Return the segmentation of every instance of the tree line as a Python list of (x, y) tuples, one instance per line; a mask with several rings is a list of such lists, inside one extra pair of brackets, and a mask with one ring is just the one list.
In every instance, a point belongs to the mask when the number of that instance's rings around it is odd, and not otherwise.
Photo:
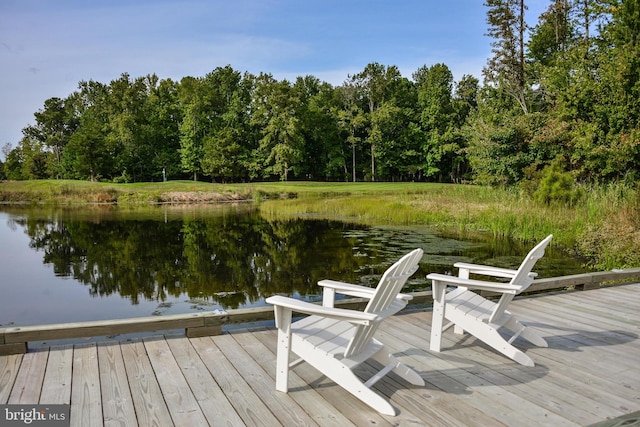
[(533, 28), (525, 24), (527, 9), (525, 0), (486, 0), (488, 32), (493, 49), (482, 74), (482, 80), (467, 74), (456, 82), (447, 64), (426, 65), (404, 78), (396, 66), (370, 63), (359, 73), (348, 76), (342, 85), (334, 86), (311, 75), (297, 77), (296, 81), (278, 80), (269, 73), (243, 73), (228, 66), (216, 68), (201, 78), (188, 76), (176, 81), (152, 75), (134, 78), (126, 73), (107, 84), (90, 80), (79, 82), (78, 89), (66, 98), (49, 98), (35, 115), (35, 124), (23, 128), (23, 137), (14, 148), (8, 143), (2, 148), (6, 159), (0, 170), (5, 179), (64, 178), (126, 182), (186, 179), (232, 182), (263, 180), (393, 181), (410, 180), (508, 185), (531, 182), (546, 183), (551, 187), (573, 182), (635, 181), (640, 171), (640, 47), (640, 0), (552, 0)]

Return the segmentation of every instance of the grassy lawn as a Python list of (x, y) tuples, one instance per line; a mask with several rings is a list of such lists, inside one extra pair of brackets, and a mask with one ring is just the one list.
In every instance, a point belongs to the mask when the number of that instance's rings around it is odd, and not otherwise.
[(58, 203), (71, 200), (79, 202), (118, 202), (122, 196), (144, 201), (158, 202), (162, 195), (168, 193), (186, 193), (219, 194), (229, 197), (234, 193), (236, 198), (246, 197), (253, 198), (260, 194), (268, 196), (293, 195), (297, 197), (354, 194), (407, 193), (428, 191), (432, 189), (442, 188), (445, 184), (419, 183), (337, 183), (315, 182), (274, 182), (239, 184), (222, 184), (187, 181), (177, 181), (142, 183), (120, 184), (66, 180), (34, 180), (30, 181), (9, 181), (0, 183), (0, 201), (20, 201)]

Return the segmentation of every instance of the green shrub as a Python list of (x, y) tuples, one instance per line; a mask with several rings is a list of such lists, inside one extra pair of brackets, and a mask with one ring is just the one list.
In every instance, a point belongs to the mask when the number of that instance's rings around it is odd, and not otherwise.
[(539, 183), (533, 194), (534, 201), (547, 205), (558, 204), (563, 204), (573, 206), (584, 196), (584, 192), (581, 188), (577, 186), (575, 178), (571, 173), (564, 170), (564, 158), (558, 157), (549, 165), (543, 169)]

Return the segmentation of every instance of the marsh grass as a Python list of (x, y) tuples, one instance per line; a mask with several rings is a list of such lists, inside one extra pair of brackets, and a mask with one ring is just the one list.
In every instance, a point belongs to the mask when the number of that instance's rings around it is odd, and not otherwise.
[(554, 243), (577, 255), (586, 257), (594, 268), (605, 270), (609, 269), (640, 266), (640, 199), (635, 190), (619, 186), (589, 188), (582, 203), (574, 206), (539, 204), (518, 190), (483, 187), (450, 185), (424, 189), (423, 191), (337, 196), (329, 198), (300, 198), (293, 200), (260, 202), (260, 210), (266, 217), (279, 218), (306, 216), (339, 219), (369, 224), (422, 225), (444, 228), (462, 235), (474, 232), (488, 232), (495, 236), (506, 236), (527, 242), (539, 241), (549, 234), (554, 234)]
[(254, 202), (264, 217), (278, 219), (308, 216), (382, 225), (424, 225), (449, 229), (461, 234), (473, 232), (489, 232), (496, 236), (507, 236), (527, 242), (540, 240), (549, 234), (554, 234), (554, 244), (588, 257), (595, 268), (602, 269), (640, 266), (640, 199), (637, 190), (623, 184), (585, 187), (583, 200), (573, 206), (539, 204), (520, 190), (463, 185), (424, 183), (347, 183), (287, 182), (236, 184), (227, 185), (187, 181), (173, 181), (162, 183), (113, 184), (78, 181), (46, 180), (47, 181), (0, 182), (0, 201), (54, 204), (87, 203), (109, 203), (124, 206), (153, 203), (171, 203), (182, 204), (245, 200)]

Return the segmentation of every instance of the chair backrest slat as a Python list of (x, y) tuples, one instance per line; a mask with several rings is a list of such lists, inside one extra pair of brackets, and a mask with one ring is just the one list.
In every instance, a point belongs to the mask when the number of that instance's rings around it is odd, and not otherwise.
[(515, 293), (520, 293), (527, 289), (530, 286), (534, 279), (530, 274), (537, 261), (544, 256), (545, 250), (554, 235), (549, 235), (532, 249), (525, 258), (518, 269), (516, 274), (509, 283), (518, 286), (520, 289)]
[[(387, 309), (396, 298), (407, 281), (418, 269), (418, 264), (422, 257), (423, 253), (422, 249), (416, 249), (407, 254), (385, 271), (378, 284), (374, 295), (370, 300), (364, 311), (368, 313), (380, 313)], [(366, 326), (362, 325), (357, 326), (354, 334), (343, 356), (348, 357), (357, 354), (368, 344), (378, 327), (378, 321)]]
[[(527, 289), (533, 282), (533, 275), (530, 274), (537, 261), (544, 256), (545, 250), (553, 236), (549, 235), (531, 250), (522, 262), (515, 275), (510, 282), (510, 284), (518, 286), (519, 288), (516, 292), (517, 295)], [(501, 298), (488, 320), (489, 324), (501, 318), (510, 302), (513, 298), (515, 294), (503, 294)]]

